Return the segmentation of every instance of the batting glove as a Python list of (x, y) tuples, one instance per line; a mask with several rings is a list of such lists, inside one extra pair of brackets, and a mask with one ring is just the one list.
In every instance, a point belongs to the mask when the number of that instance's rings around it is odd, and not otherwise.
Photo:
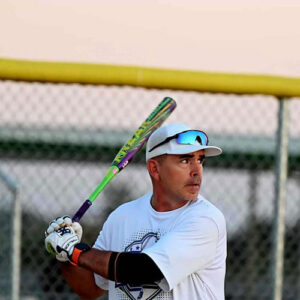
[(72, 223), (72, 219), (68, 216), (64, 216), (56, 219), (54, 221), (50, 222), (49, 226), (45, 232), (45, 247), (48, 252), (54, 255), (56, 255), (56, 259), (62, 262), (68, 261), (72, 254), (76, 244), (80, 243), (83, 231), (81, 225), (77, 222)]
[(56, 259), (62, 262), (65, 262), (70, 260), (69, 258), (71, 257), (74, 250), (75, 245), (79, 243), (79, 241), (78, 237), (75, 233), (74, 229), (70, 226), (66, 226), (56, 230), (48, 235), (45, 240), (45, 247), (47, 251), (51, 254), (56, 255)]
[(71, 226), (74, 230), (76, 235), (78, 236), (79, 240), (80, 241), (82, 237), (83, 230), (81, 225), (77, 222), (72, 222), (71, 218), (67, 215), (62, 217), (57, 218), (51, 222), (50, 222), (49, 226), (45, 232), (45, 237), (46, 237), (51, 233), (63, 227), (67, 226)]

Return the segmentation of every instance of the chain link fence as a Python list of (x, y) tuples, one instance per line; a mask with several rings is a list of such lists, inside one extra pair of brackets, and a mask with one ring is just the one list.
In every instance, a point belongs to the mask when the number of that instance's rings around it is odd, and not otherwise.
[[(177, 100), (177, 109), (165, 123), (184, 122), (195, 128), (207, 131), (211, 143), (220, 146), (224, 153), (219, 157), (206, 160), (201, 193), (222, 210), (227, 221), (228, 233), (228, 251), (226, 285), (226, 300), (243, 300), (272, 299), (272, 241), (274, 237), (273, 226), (274, 218), (276, 137), (278, 122), (279, 100), (270, 96), (241, 96), (126, 87), (67, 84), (49, 84), (0, 81), (0, 161), (2, 170), (18, 181), (22, 208), (21, 261), (21, 299), (78, 299), (61, 276), (59, 264), (44, 251), (44, 232), (50, 220), (64, 214), (72, 215), (102, 179), (117, 151), (158, 103), (167, 95)], [(287, 193), (283, 300), (300, 299), (299, 224), (300, 174), (300, 99), (290, 99), (289, 156)], [(135, 199), (152, 188), (142, 152), (125, 171), (120, 173), (104, 191), (83, 218), (84, 240), (92, 245), (108, 214), (121, 203)], [(7, 198), (12, 196), (1, 184), (0, 195), (1, 229), (0, 296), (10, 300), (9, 294), (3, 293), (10, 268), (3, 264), (10, 252), (8, 241), (12, 238), (8, 229), (11, 216), (6, 215), (9, 210)]]
[(11, 224), (10, 221), (12, 218), (13, 196), (9, 188), (6, 183), (5, 179), (0, 175), (0, 188), (1, 192), (0, 199), (0, 206), (1, 216), (0, 221), (1, 229), (0, 238), (1, 242), (0, 247), (0, 299), (4, 299), (11, 294), (11, 287), (12, 285), (10, 273), (6, 271), (10, 269), (11, 271), (12, 267), (9, 255), (12, 242)]

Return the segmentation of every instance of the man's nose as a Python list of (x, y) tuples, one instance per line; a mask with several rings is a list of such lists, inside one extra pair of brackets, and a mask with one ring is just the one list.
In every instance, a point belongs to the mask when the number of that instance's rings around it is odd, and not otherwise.
[(193, 177), (200, 176), (200, 175), (202, 171), (202, 165), (200, 164), (201, 163), (195, 162), (191, 164), (191, 176)]

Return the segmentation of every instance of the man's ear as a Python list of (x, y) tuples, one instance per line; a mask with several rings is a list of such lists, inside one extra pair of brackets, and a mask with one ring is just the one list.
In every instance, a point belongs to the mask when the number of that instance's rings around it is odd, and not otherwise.
[(160, 176), (159, 175), (159, 162), (157, 160), (153, 159), (149, 159), (147, 163), (147, 168), (150, 175), (153, 179), (158, 180), (159, 180)]

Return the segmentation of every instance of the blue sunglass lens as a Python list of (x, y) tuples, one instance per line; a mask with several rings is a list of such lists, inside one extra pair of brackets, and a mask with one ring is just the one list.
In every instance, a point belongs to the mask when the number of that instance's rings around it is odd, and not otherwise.
[(181, 133), (180, 133), (177, 138), (177, 142), (180, 144), (193, 144), (196, 142), (197, 138), (198, 140), (201, 144), (202, 145), (207, 145), (208, 141), (207, 137), (205, 133), (200, 131), (189, 131)]

